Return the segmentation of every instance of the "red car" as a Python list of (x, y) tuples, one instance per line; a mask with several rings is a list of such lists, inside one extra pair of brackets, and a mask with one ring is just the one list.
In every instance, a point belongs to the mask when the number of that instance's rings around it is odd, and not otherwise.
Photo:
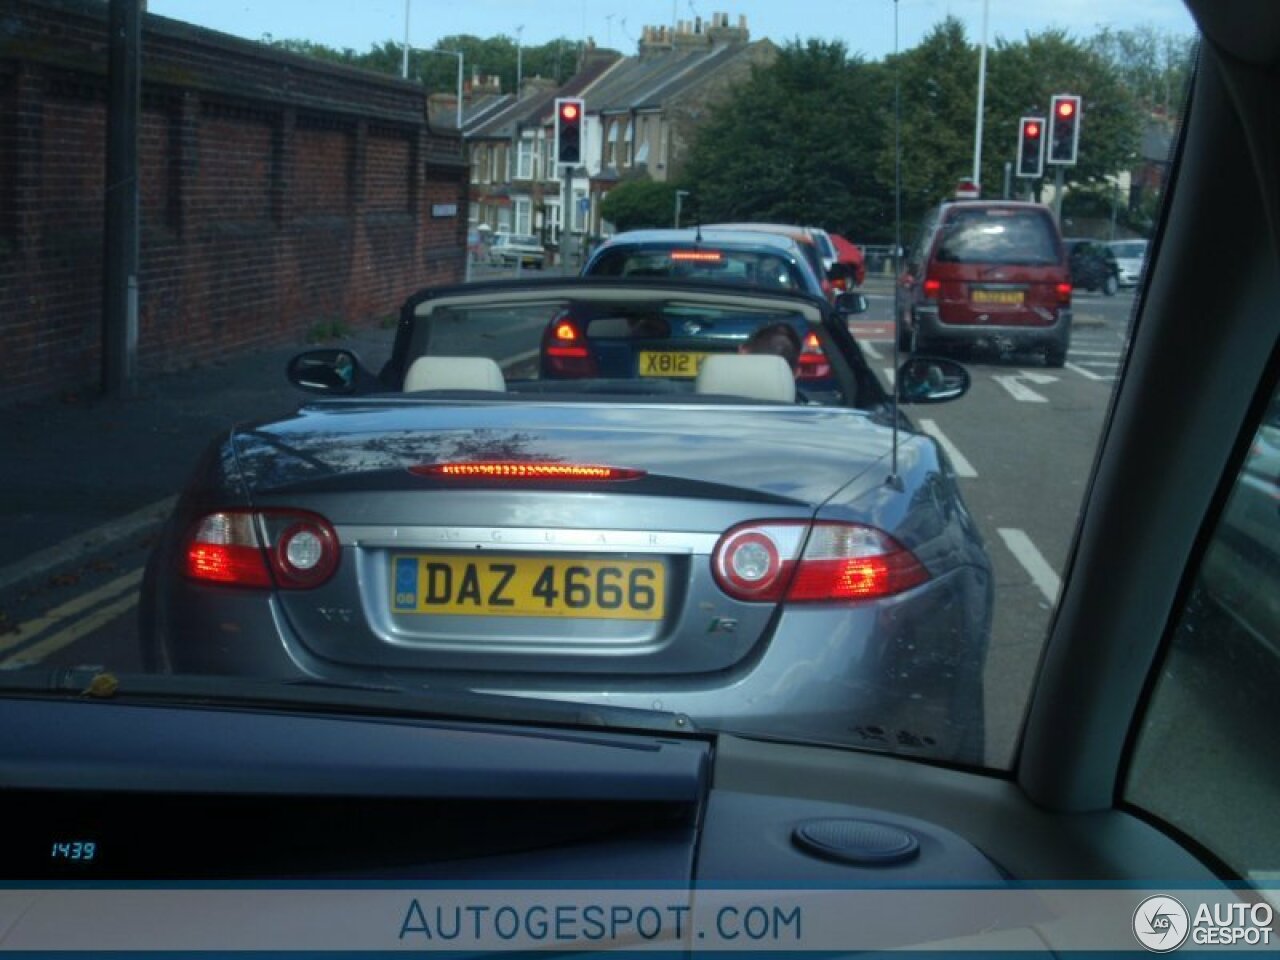
[(1017, 202), (958, 201), (942, 204), (927, 216), (896, 288), (899, 348), (904, 350), (938, 353), (950, 346), (965, 346), (985, 342), (1005, 353), (1043, 349), (1046, 366), (1062, 367), (1070, 344), (1072, 286), (1064, 243), (1050, 211), (1042, 205)]
[(832, 271), (834, 284), (842, 290), (854, 286), (859, 286), (865, 281), (866, 269), (864, 254), (860, 248), (844, 237), (836, 234), (829, 234), (836, 253), (836, 265)]

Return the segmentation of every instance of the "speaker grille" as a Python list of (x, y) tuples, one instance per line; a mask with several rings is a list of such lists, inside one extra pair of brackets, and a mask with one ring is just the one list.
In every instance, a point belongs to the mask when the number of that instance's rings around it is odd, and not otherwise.
[(919, 854), (919, 842), (915, 835), (899, 827), (874, 821), (848, 818), (828, 818), (807, 821), (798, 825), (793, 832), (793, 842), (808, 853), (827, 859), (845, 863), (878, 866), (906, 862)]

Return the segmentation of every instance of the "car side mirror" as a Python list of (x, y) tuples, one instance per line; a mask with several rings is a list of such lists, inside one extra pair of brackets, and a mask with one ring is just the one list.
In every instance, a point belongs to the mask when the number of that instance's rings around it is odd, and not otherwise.
[(869, 308), (865, 295), (858, 293), (841, 293), (836, 296), (834, 306), (837, 313), (843, 315), (853, 315), (866, 313)]
[(287, 378), (296, 387), (307, 392), (330, 395), (351, 395), (357, 393), (370, 379), (371, 375), (363, 368), (357, 355), (350, 350), (329, 348), (305, 351), (293, 357), (287, 367)]
[(968, 371), (960, 364), (952, 360), (922, 356), (915, 356), (904, 362), (898, 370), (895, 380), (899, 403), (931, 404), (947, 402), (963, 396), (969, 389), (971, 381)]

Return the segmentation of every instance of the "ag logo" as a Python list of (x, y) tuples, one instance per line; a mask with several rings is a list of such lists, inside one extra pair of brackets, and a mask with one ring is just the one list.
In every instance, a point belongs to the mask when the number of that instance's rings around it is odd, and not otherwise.
[(1176, 899), (1163, 895), (1148, 897), (1140, 903), (1133, 917), (1133, 933), (1142, 946), (1153, 952), (1164, 953), (1175, 950), (1185, 942), (1189, 933), (1190, 917), (1184, 906)]

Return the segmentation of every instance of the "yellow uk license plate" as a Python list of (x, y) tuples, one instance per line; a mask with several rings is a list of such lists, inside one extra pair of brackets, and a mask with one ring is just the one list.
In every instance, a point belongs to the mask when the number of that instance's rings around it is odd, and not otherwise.
[(662, 561), (506, 555), (404, 554), (392, 556), (392, 609), (394, 613), (452, 615), (584, 618), (651, 621), (661, 619), (665, 606), (665, 567)]
[(971, 291), (971, 302), (976, 303), (994, 304), (1021, 305), (1024, 301), (1024, 291), (1018, 290), (1000, 290), (976, 289)]
[(643, 377), (696, 377), (701, 364), (709, 354), (697, 352), (663, 351), (639, 351), (639, 375)]

